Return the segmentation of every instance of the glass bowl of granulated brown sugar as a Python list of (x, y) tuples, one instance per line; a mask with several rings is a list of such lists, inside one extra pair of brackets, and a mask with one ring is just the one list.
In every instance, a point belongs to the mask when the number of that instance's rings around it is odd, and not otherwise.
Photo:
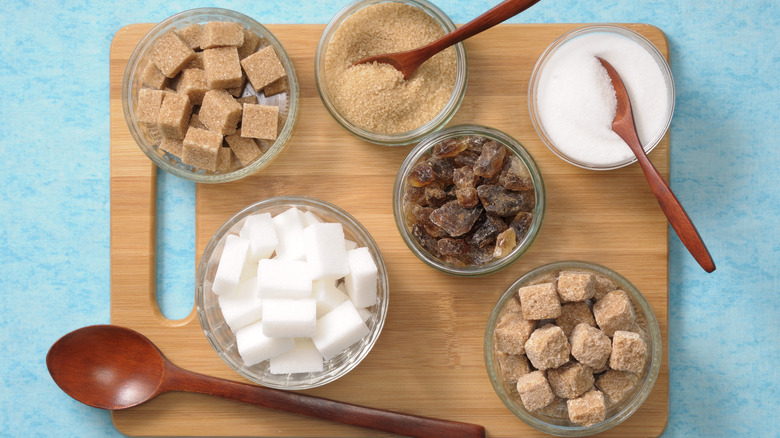
[(418, 141), (430, 133), (444, 126), (456, 113), (464, 97), (467, 81), (467, 64), (464, 46), (460, 43), (441, 52), (427, 61), (407, 80), (392, 65), (380, 63), (353, 65), (368, 56), (413, 49), (429, 43), (454, 30), (456, 26), (439, 8), (424, 0), (361, 0), (350, 4), (337, 13), (324, 30), (317, 48), (315, 62), (315, 79), (322, 102), (336, 121), (350, 133), (363, 140), (382, 145), (405, 145)]

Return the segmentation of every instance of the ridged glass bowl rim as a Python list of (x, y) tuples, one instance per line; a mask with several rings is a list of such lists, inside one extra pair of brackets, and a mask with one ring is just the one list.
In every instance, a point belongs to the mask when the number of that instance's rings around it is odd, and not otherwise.
[[(306, 196), (278, 196), (256, 202), (246, 207), (227, 220), (213, 235), (205, 248), (196, 272), (195, 287), (195, 297), (196, 309), (201, 327), (207, 339), (217, 355), (235, 371), (250, 381), (266, 386), (286, 390), (300, 390), (318, 387), (334, 381), (343, 376), (356, 367), (369, 353), (378, 339), (385, 323), (389, 302), (389, 289), (388, 274), (384, 259), (377, 244), (368, 231), (358, 220), (344, 210), (326, 201)], [(378, 292), (376, 308), (376, 322), (367, 336), (361, 340), (357, 348), (354, 344), (350, 349), (359, 348), (348, 357), (343, 357), (344, 353), (338, 355), (330, 361), (338, 359), (342, 362), (331, 372), (272, 375), (268, 373), (262, 375), (255, 372), (244, 364), (240, 357), (231, 357), (214, 333), (215, 328), (207, 313), (204, 286), (209, 260), (219, 244), (234, 226), (251, 214), (276, 211), (282, 212), (291, 206), (338, 218), (345, 228), (345, 235), (354, 236), (360, 246), (367, 246), (373, 256), (378, 270)], [(225, 324), (219, 312), (220, 323)]]
[(543, 70), (549, 60), (557, 51), (560, 47), (573, 39), (587, 34), (598, 33), (612, 33), (626, 37), (637, 43), (645, 49), (655, 61), (660, 69), (667, 87), (667, 94), (669, 105), (669, 115), (662, 130), (644, 147), (646, 153), (651, 152), (662, 140), (668, 131), (672, 121), (675, 105), (675, 90), (673, 77), (668, 62), (654, 44), (645, 37), (637, 32), (623, 26), (608, 24), (598, 24), (578, 27), (563, 34), (547, 47), (537, 61), (532, 72), (528, 90), (528, 108), (533, 127), (541, 140), (554, 154), (566, 162), (573, 165), (584, 169), (601, 171), (621, 168), (635, 163), (637, 159), (633, 156), (626, 161), (617, 164), (600, 166), (581, 162), (570, 157), (558, 149), (548, 135), (540, 118), (536, 107), (537, 91)]
[[(176, 176), (199, 183), (222, 183), (236, 180), (252, 174), (269, 164), (281, 151), (291, 137), (297, 117), (299, 102), (299, 86), (293, 63), (283, 46), (270, 30), (252, 18), (235, 11), (219, 8), (195, 8), (178, 13), (155, 25), (140, 41), (130, 56), (124, 73), (122, 87), (122, 105), (124, 117), (131, 135), (141, 150), (160, 168)], [(286, 123), (273, 145), (260, 157), (248, 165), (234, 171), (220, 174), (201, 174), (172, 164), (155, 153), (154, 146), (147, 140), (135, 118), (135, 101), (140, 84), (140, 76), (147, 60), (154, 41), (169, 30), (190, 24), (226, 20), (241, 23), (267, 41), (274, 49), (287, 74), (288, 80), (288, 114)]]
[[(449, 127), (429, 135), (413, 148), (401, 165), (396, 177), (393, 190), (393, 212), (396, 226), (404, 242), (414, 255), (428, 265), (440, 271), (457, 276), (478, 276), (492, 274), (508, 266), (529, 250), (541, 230), (546, 208), (546, 191), (541, 173), (534, 159), (521, 143), (509, 135), (497, 129), (477, 124), (463, 124)], [(406, 226), (404, 219), (404, 194), (405, 182), (411, 170), (421, 157), (427, 153), (437, 143), (446, 139), (465, 135), (480, 135), (495, 140), (504, 145), (524, 162), (532, 177), (536, 201), (534, 216), (526, 236), (507, 256), (479, 266), (470, 266), (458, 267), (435, 258), (419, 245)]]
[[(507, 408), (520, 419), (535, 429), (553, 435), (570, 437), (591, 435), (605, 431), (618, 425), (627, 419), (639, 409), (651, 392), (657, 379), (662, 362), (662, 342), (660, 330), (655, 314), (646, 298), (628, 279), (613, 270), (598, 264), (574, 260), (567, 260), (542, 265), (524, 274), (507, 288), (494, 307), (488, 320), (484, 340), (484, 358), (489, 379), (496, 393)], [(589, 427), (579, 426), (564, 426), (547, 423), (527, 412), (520, 402), (516, 402), (502, 388), (497, 374), (498, 366), (493, 356), (493, 339), (499, 316), (509, 300), (513, 298), (519, 288), (533, 279), (548, 273), (567, 269), (581, 269), (596, 272), (615, 281), (621, 289), (629, 294), (633, 302), (641, 311), (647, 322), (647, 326), (650, 352), (647, 374), (639, 389), (632, 398), (620, 404), (624, 405), (612, 416), (599, 423)]]
[(330, 21), (323, 32), (318, 43), (315, 56), (315, 81), (319, 95), (326, 109), (336, 121), (340, 125), (353, 135), (363, 140), (380, 145), (391, 146), (399, 146), (411, 144), (447, 124), (459, 109), (465, 95), (468, 78), (468, 69), (466, 51), (462, 42), (455, 45), (457, 73), (453, 92), (448, 101), (442, 109), (432, 120), (413, 130), (407, 132), (395, 134), (382, 134), (369, 131), (357, 126), (342, 115), (338, 110), (329, 95), (327, 90), (325, 70), (325, 58), (328, 46), (331, 38), (341, 24), (356, 11), (365, 7), (379, 3), (389, 2), (406, 4), (420, 8), (430, 16), (447, 32), (451, 32), (457, 28), (449, 17), (435, 5), (425, 0), (358, 0), (342, 8)]

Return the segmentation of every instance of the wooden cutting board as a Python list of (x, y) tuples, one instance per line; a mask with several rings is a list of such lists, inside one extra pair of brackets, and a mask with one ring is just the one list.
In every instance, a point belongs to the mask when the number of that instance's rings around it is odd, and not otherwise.
[[(196, 256), (192, 270), (211, 235), (229, 217), (252, 202), (278, 195), (308, 195), (334, 203), (354, 215), (373, 235), (385, 258), (389, 272), (390, 302), (386, 326), (370, 355), (351, 373), (337, 381), (305, 393), (373, 407), (485, 425), (489, 437), (542, 435), (512, 415), (497, 398), (489, 382), (483, 360), (483, 337), (488, 316), (501, 293), (522, 274), (547, 262), (576, 259), (599, 263), (620, 272), (643, 291), (656, 313), (663, 338), (663, 365), (651, 396), (633, 417), (604, 435), (615, 436), (657, 436), (664, 430), (668, 416), (668, 225), (637, 165), (609, 172), (586, 171), (565, 163), (548, 150), (538, 138), (529, 119), (526, 96), (530, 74), (538, 57), (553, 40), (578, 24), (503, 24), (466, 42), (469, 65), (468, 92), (452, 124), (477, 123), (503, 130), (520, 141), (538, 162), (546, 185), (548, 206), (542, 232), (528, 253), (508, 268), (490, 277), (463, 279), (437, 272), (415, 258), (403, 243), (394, 224), (391, 203), (393, 182), (398, 168), (411, 147), (383, 147), (357, 140), (340, 127), (326, 112), (317, 93), (313, 73), (315, 48), (324, 25), (268, 25), (291, 55), (301, 86), (301, 104), (296, 130), (286, 149), (266, 170), (240, 181), (219, 185), (196, 186)], [(133, 328), (150, 337), (173, 362), (187, 369), (234, 380), (243, 379), (222, 362), (205, 339), (194, 310), (184, 320), (165, 320), (155, 302), (156, 169), (137, 146), (128, 132), (121, 108), (122, 76), (131, 51), (152, 24), (134, 24), (118, 30), (110, 51), (111, 181), (111, 323)], [(111, 414), (118, 431), (133, 436), (385, 436), (375, 432), (199, 395), (169, 393), (141, 406)], [(648, 24), (627, 25), (647, 36), (668, 59), (668, 43), (662, 31)], [(670, 143), (668, 135), (649, 157), (668, 179)]]

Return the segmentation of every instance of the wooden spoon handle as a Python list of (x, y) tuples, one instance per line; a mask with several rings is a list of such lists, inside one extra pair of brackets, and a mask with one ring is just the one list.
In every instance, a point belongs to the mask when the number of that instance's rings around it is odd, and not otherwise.
[(694, 258), (707, 273), (713, 272), (716, 268), (713, 260), (695, 226), (685, 210), (667, 183), (649, 159), (636, 136), (636, 130), (622, 129), (613, 125), (613, 129), (631, 148), (635, 154), (646, 178), (661, 208), (672, 227), (682, 242)]
[(536, 3), (541, 0), (505, 0), (476, 18), (465, 24), (454, 31), (445, 35), (426, 46), (426, 53), (430, 50), (436, 53), (450, 46), (458, 43), (470, 37), (501, 23), (527, 9)]
[(270, 408), (318, 418), (350, 425), (358, 426), (413, 437), (454, 438), (466, 438), (485, 437), (485, 430), (483, 426), (472, 424), (431, 418), (376, 409), (293, 392), (274, 389), (221, 379), (191, 372), (169, 364), (168, 376), (171, 382), (165, 390), (193, 392), (202, 393)]

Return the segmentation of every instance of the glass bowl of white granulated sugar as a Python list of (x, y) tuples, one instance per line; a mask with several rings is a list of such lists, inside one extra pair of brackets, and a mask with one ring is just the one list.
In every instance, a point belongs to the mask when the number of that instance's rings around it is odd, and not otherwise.
[(646, 152), (652, 151), (664, 137), (670, 125), (675, 103), (674, 83), (669, 65), (659, 50), (645, 37), (625, 27), (614, 25), (587, 25), (573, 30), (561, 36), (548, 47), (538, 60), (531, 77), (528, 94), (529, 111), (536, 132), (549, 149), (565, 161), (578, 167), (595, 170), (610, 170), (626, 166), (635, 162), (636, 158), (628, 146), (611, 128), (616, 106), (616, 100), (610, 79), (596, 57), (600, 57), (612, 64), (620, 75), (628, 91), (639, 137)]

